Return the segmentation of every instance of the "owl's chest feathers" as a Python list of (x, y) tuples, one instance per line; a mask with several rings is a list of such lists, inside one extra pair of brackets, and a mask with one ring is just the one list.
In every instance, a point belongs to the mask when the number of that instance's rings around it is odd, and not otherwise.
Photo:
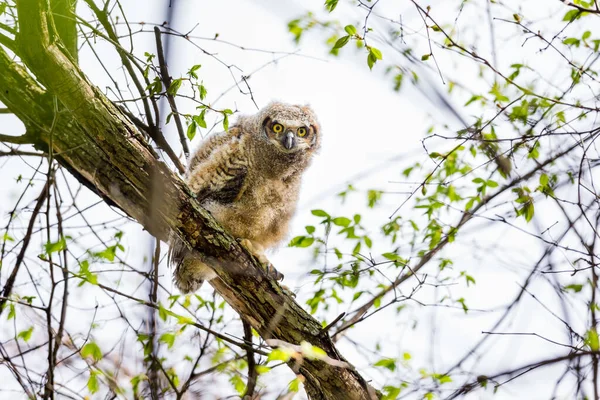
[(280, 170), (279, 174), (264, 170), (265, 166), (254, 164), (249, 170), (240, 192), (234, 201), (228, 204), (212, 202), (205, 206), (225, 228), (236, 237), (251, 239), (267, 248), (273, 246), (285, 238), (289, 222), (295, 210), (299, 191), (300, 181), (300, 176)]

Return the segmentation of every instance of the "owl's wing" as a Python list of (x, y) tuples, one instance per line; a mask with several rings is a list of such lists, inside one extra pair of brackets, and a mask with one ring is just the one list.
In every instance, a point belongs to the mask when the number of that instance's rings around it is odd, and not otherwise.
[(239, 128), (234, 126), (229, 131), (214, 133), (203, 139), (200, 146), (195, 152), (190, 160), (188, 167), (188, 177), (198, 164), (206, 160), (216, 148), (221, 146), (232, 140), (232, 138), (241, 136)]
[(200, 147), (192, 159), (188, 176), (188, 184), (200, 201), (211, 200), (223, 203), (229, 203), (235, 200), (243, 191), (245, 179), (248, 172), (248, 161), (246, 156), (244, 136), (239, 133), (236, 129), (232, 128), (229, 132), (215, 135), (207, 139), (207, 142)]

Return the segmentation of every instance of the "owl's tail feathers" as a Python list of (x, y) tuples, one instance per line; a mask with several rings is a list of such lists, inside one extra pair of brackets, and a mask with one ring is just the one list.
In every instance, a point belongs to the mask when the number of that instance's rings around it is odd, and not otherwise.
[(217, 276), (212, 269), (202, 261), (199, 254), (188, 249), (187, 245), (172, 234), (170, 242), (170, 247), (168, 256), (170, 264), (175, 267), (173, 279), (176, 286), (182, 293), (191, 293), (197, 291), (201, 286), (205, 280), (209, 280)]

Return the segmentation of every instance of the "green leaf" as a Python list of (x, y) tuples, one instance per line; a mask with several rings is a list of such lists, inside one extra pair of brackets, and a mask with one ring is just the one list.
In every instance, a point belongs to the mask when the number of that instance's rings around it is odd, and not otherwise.
[(393, 372), (396, 370), (396, 360), (391, 358), (383, 358), (374, 364), (374, 366), (381, 367), (385, 368)]
[(377, 58), (371, 53), (370, 52), (367, 58), (367, 63), (370, 69), (372, 70), (373, 67), (377, 60)]
[(460, 303), (462, 307), (465, 314), (468, 313), (469, 308), (468, 307), (464, 298), (459, 298), (456, 302)]
[(380, 50), (374, 47), (370, 47), (369, 50), (370, 54), (374, 56), (377, 60), (382, 60), (382, 54)]
[(285, 362), (289, 361), (293, 352), (292, 350), (285, 348), (279, 348), (272, 350), (269, 354), (267, 358), (267, 361), (281, 361)]
[(567, 38), (563, 40), (563, 44), (570, 46), (580, 47), (580, 39), (574, 38)]
[(174, 96), (176, 95), (182, 84), (183, 80), (183, 78), (173, 79), (167, 91), (168, 94)]
[(9, 305), (9, 312), (7, 316), (7, 320), (11, 320), (11, 319), (15, 318), (16, 314), (16, 310), (14, 305), (15, 304), (11, 303)]
[(264, 365), (256, 365), (255, 368), (258, 374), (262, 374), (267, 373), (271, 371), (271, 368)]
[(330, 215), (326, 212), (322, 210), (316, 209), (311, 211), (312, 215), (319, 217), (323, 217), (330, 218)]
[(310, 246), (314, 243), (315, 239), (313, 237), (305, 236), (298, 236), (293, 238), (290, 242), (288, 246), (291, 247), (298, 247), (305, 248)]
[(336, 217), (338, 218), (334, 218), (332, 221), (335, 225), (343, 227), (347, 227), (350, 225), (351, 221), (349, 218), (343, 217)]
[(344, 36), (340, 38), (339, 38), (334, 45), (333, 49), (338, 49), (344, 47), (348, 42), (350, 38), (350, 36)]
[(97, 372), (95, 371), (91, 371), (90, 376), (87, 383), (87, 387), (90, 392), (90, 393), (94, 394), (95, 393), (99, 390), (99, 385), (97, 377)]
[(201, 68), (201, 65), (199, 64), (192, 66), (188, 72), (188, 75), (195, 79), (198, 79), (198, 75), (197, 75), (196, 71)]
[(334, 10), (337, 6), (339, 0), (326, 0), (325, 5), (326, 9), (330, 12), (333, 12)]
[(498, 82), (494, 82), (490, 91), (488, 92), (493, 95), (494, 95), (494, 101), (499, 102), (508, 102), (509, 98), (501, 92), (501, 87)]
[(245, 383), (239, 375), (236, 374), (231, 377), (229, 381), (230, 381), (239, 395), (243, 395), (246, 390), (246, 385)]
[(229, 127), (229, 123), (228, 114), (224, 113), (223, 114), (223, 127), (225, 131), (228, 131)]
[(598, 333), (594, 327), (586, 332), (585, 339), (586, 344), (589, 346), (592, 351), (598, 351), (600, 347), (599, 338)]
[(423, 55), (422, 55), (421, 59), (422, 61), (426, 61), (430, 58), (431, 54), (425, 54)]
[(300, 388), (301, 380), (298, 378), (296, 378), (289, 383), (289, 390), (292, 392), (298, 392)]
[(188, 127), (187, 130), (186, 134), (189, 140), (192, 141), (196, 134), (197, 125), (195, 121), (193, 119), (192, 121)]
[(367, 194), (368, 206), (369, 208), (373, 208), (381, 199), (382, 195), (383, 192), (378, 190), (369, 190)]
[(352, 36), (356, 34), (357, 30), (356, 29), (353, 25), (346, 25), (344, 29), (348, 35)]
[(472, 103), (478, 100), (483, 99), (483, 97), (479, 95), (473, 95), (465, 104), (465, 106), (467, 106)]
[(199, 114), (201, 115), (194, 115), (192, 118), (192, 119), (196, 124), (197, 125), (202, 128), (206, 128), (206, 122), (204, 119), (204, 111), (203, 111)]
[(383, 400), (394, 400), (398, 397), (401, 392), (401, 388), (399, 387), (389, 386), (385, 386), (384, 385), (383, 390), (386, 394), (380, 399)]
[(97, 285), (97, 275), (89, 271), (89, 262), (88, 260), (84, 260), (79, 263), (80, 269), (79, 274), (80, 274), (82, 279), (83, 279), (79, 285), (80, 286), (81, 286), (87, 282), (88, 282), (94, 285)]
[(302, 341), (301, 344), (302, 355), (309, 359), (315, 359), (319, 360), (322, 359), (327, 356), (326, 352), (324, 350), (305, 341)]
[(306, 226), (305, 229), (309, 235), (314, 233), (315, 231), (315, 227), (313, 226)]
[(572, 291), (576, 293), (581, 291), (583, 287), (583, 285), (581, 284), (571, 284), (566, 286), (565, 287), (564, 285), (563, 290), (568, 291)]
[(97, 344), (93, 342), (88, 342), (81, 350), (81, 356), (84, 358), (90, 357), (96, 362), (102, 359), (102, 352), (98, 345)]
[(107, 247), (104, 251), (94, 253), (94, 256), (104, 259), (110, 262), (114, 262), (116, 255), (117, 249), (121, 249), (122, 251), (122, 246), (120, 245), (115, 245)]
[(164, 343), (168, 346), (169, 350), (173, 346), (175, 341), (176, 335), (173, 333), (163, 333), (159, 338), (159, 342)]
[(394, 261), (403, 261), (403, 260), (398, 254), (389, 252), (387, 253), (383, 253), (382, 256), (389, 260)]
[(563, 21), (567, 21), (571, 22), (580, 17), (581, 12), (579, 10), (575, 9), (569, 11), (564, 15), (563, 20)]
[(16, 336), (19, 338), (23, 339), (23, 341), (27, 342), (31, 338), (34, 327), (32, 325), (29, 329), (19, 332), (20, 333)]
[(59, 241), (55, 242), (50, 242), (45, 244), (45, 250), (46, 254), (50, 254), (64, 250), (66, 247), (66, 241), (64, 237), (62, 237)]
[[(134, 395), (137, 395), (138, 391), (139, 383), (144, 380), (146, 380), (149, 378), (144, 374), (141, 374), (134, 376), (130, 381), (132, 385)], [(135, 396), (133, 397), (137, 398), (139, 397)]]
[(199, 95), (201, 100), (204, 100), (207, 94), (207, 91), (204, 85), (202, 84), (201, 83), (198, 87), (199, 91)]
[(469, 275), (465, 275), (467, 286), (470, 286), (470, 284), (474, 284), (476, 283), (475, 279), (471, 276)]
[(534, 207), (533, 202), (530, 201), (523, 206), (524, 208), (525, 213), (524, 211), (525, 218), (527, 222), (530, 222), (534, 215)]
[(206, 125), (205, 119), (206, 109), (205, 109), (201, 111), (201, 113), (197, 116), (193, 117), (193, 119), (197, 124), (199, 126), (202, 128), (207, 128), (207, 123)]

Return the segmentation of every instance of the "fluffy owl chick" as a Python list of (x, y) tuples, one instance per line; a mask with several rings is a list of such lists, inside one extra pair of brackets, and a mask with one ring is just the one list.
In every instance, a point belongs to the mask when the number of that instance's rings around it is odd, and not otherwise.
[[(277, 245), (285, 238), (289, 223), (296, 209), (302, 175), (320, 145), (320, 128), (314, 113), (309, 107), (279, 103), (272, 103), (254, 115), (242, 117), (226, 132), (211, 135), (204, 140), (191, 159), (186, 178), (189, 186), (201, 203), (223, 227), (259, 258), (265, 265), (269, 265), (263, 251)], [(216, 276), (213, 270), (202, 262), (202, 255), (192, 251), (174, 235), (171, 240), (170, 259), (175, 266), (174, 280), (178, 288), (185, 293), (196, 291), (205, 280), (209, 280)], [(275, 278), (283, 277), (273, 269), (268, 269)]]

